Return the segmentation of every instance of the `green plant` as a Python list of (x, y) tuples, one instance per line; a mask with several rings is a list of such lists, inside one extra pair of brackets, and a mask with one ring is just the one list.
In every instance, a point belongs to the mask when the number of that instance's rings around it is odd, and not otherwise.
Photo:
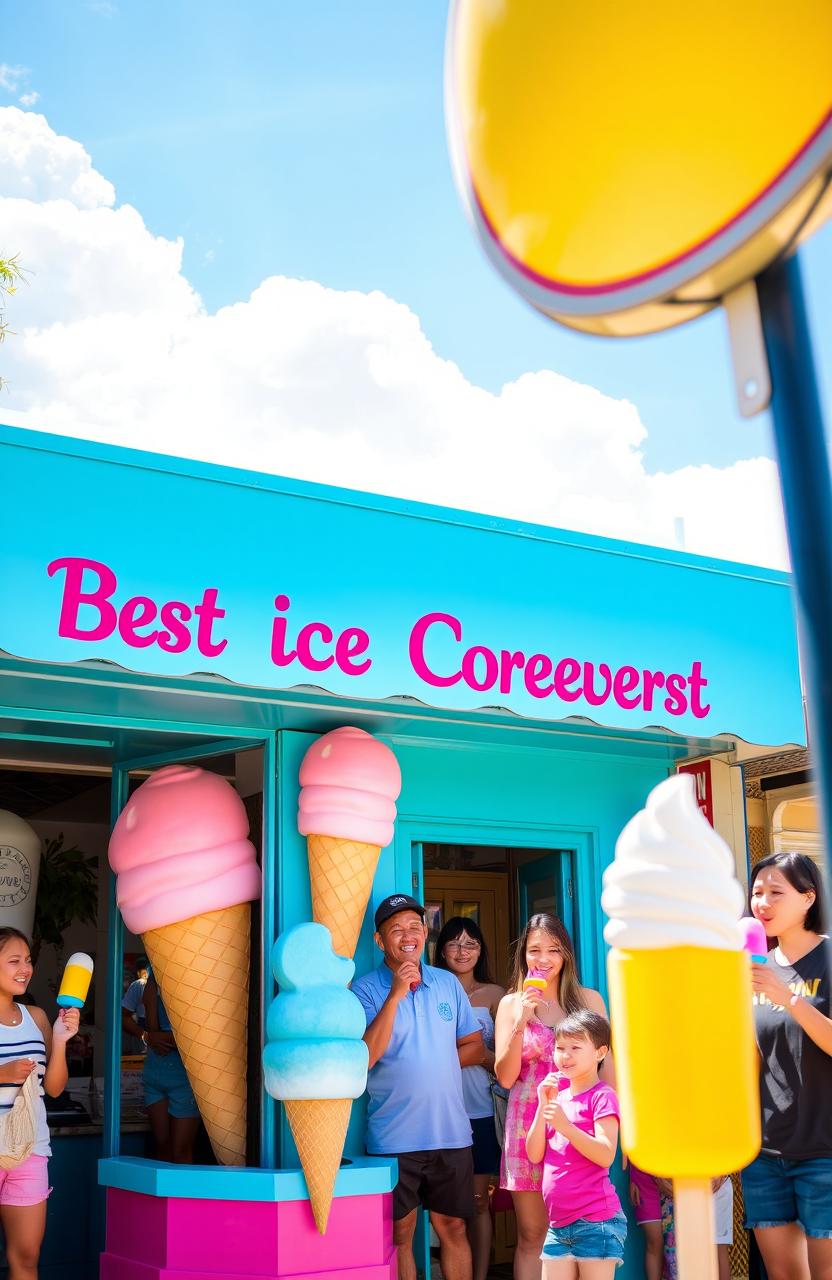
[(72, 922), (95, 923), (97, 919), (98, 899), (97, 858), (85, 855), (78, 847), (64, 848), (64, 836), (61, 832), (56, 839), (45, 841), (41, 859), (33, 928), (32, 951), (35, 961), (43, 943), (61, 948), (64, 933)]
[[(24, 280), (24, 273), (19, 264), (19, 254), (6, 259), (0, 258), (0, 343), (2, 343), (9, 329), (5, 317), (5, 298), (16, 293), (18, 282)], [(4, 379), (0, 378), (0, 387), (4, 386)]]

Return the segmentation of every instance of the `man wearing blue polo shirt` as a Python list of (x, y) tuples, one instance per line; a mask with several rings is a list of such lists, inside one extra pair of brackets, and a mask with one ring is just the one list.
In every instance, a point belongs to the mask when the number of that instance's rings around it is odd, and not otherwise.
[(412, 1246), (419, 1203), (427, 1209), (440, 1244), (441, 1269), (445, 1280), (471, 1280), (472, 1266), (465, 1221), (474, 1213), (471, 1127), (463, 1101), (461, 1067), (483, 1062), (482, 1032), (461, 985), (452, 973), (420, 963), (428, 933), (423, 905), (408, 895), (397, 894), (385, 899), (375, 912), (375, 941), (385, 956), (383, 965), (354, 982), (352, 989), (365, 1010), (367, 1028), (364, 1039), (369, 1049), (367, 1153), (397, 1157), (399, 1176), (393, 1196), (394, 1240), (397, 1247), (399, 1280), (417, 1280)]

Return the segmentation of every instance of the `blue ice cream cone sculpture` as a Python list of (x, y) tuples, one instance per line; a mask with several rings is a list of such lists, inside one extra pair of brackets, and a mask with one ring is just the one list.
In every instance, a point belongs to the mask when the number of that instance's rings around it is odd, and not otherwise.
[(319, 923), (305, 923), (288, 930), (277, 939), (272, 954), (272, 967), (280, 990), (270, 1007), (267, 1020), (267, 1043), (263, 1053), (264, 1085), (271, 1096), (283, 1102), (304, 1173), (316, 1227), (325, 1234), (338, 1171), (341, 1161), (353, 1100), (365, 1092), (369, 1053), (363, 1039), (366, 1023), (362, 1006), (348, 988), (354, 974), (354, 963), (334, 953), (330, 931)]

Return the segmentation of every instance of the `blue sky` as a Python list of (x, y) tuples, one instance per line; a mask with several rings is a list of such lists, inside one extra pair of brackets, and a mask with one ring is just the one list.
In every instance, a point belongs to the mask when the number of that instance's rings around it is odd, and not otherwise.
[[(718, 466), (771, 451), (766, 417), (744, 423), (735, 412), (723, 317), (715, 314), (671, 334), (619, 343), (575, 335), (538, 316), (512, 295), (487, 265), (466, 223), (451, 178), (444, 133), (442, 81), (446, 5), (435, 0), (410, 3), (321, 0), (219, 4), (213, 0), (2, 0), (3, 61), (30, 69), (24, 88), (40, 94), (37, 104), (55, 131), (80, 141), (123, 202), (137, 206), (152, 233), (185, 240), (184, 271), (211, 310), (245, 298), (265, 277), (277, 274), (313, 279), (337, 289), (380, 290), (414, 309), (438, 354), (456, 362), (468, 379), (493, 390), (527, 370), (551, 369), (635, 403), (650, 434), (643, 451), (650, 472), (709, 462)], [(827, 225), (802, 254), (827, 405), (832, 402), (832, 380), (823, 354), (832, 350), (832, 227)]]

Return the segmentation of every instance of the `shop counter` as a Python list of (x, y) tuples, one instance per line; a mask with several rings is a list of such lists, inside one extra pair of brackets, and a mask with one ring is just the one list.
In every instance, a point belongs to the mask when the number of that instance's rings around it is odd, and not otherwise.
[(106, 1242), (101, 1261), (100, 1280), (247, 1280), (374, 1280), (396, 1280), (396, 1259), (392, 1241), (392, 1192), (397, 1176), (396, 1160), (358, 1156), (345, 1162), (337, 1177), (327, 1233), (321, 1237), (315, 1226), (300, 1169), (271, 1170), (206, 1166), (182, 1166), (121, 1156), (100, 1161), (98, 1179), (107, 1190)]

